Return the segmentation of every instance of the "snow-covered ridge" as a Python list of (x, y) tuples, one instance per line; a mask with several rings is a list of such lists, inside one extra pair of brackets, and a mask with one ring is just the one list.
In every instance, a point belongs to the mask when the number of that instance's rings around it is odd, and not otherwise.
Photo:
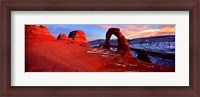
[[(171, 59), (165, 57), (167, 56), (161, 56), (153, 55), (149, 53), (148, 54), (148, 56), (152, 63), (156, 64), (167, 65), (175, 65), (175, 36), (173, 35), (170, 35), (166, 36), (158, 36), (152, 37), (140, 38), (128, 40), (129, 43), (131, 48), (136, 49), (143, 50), (149, 52), (152, 52), (165, 55), (169, 55), (173, 57)], [(104, 45), (105, 41), (105, 39), (97, 39), (99, 40), (90, 41), (89, 44), (92, 47), (102, 47)], [(113, 40), (110, 40), (110, 44), (116, 46), (118, 44), (117, 39)], [(137, 57), (138, 53), (134, 51), (132, 51), (133, 56), (136, 57)]]
[[(175, 36), (173, 35), (169, 35), (171, 36), (158, 36), (154, 37), (140, 38), (129, 40), (128, 41), (130, 45), (131, 48), (139, 49), (149, 51), (161, 53), (168, 53), (175, 54)], [(91, 47), (97, 46), (101, 46), (104, 45), (105, 41), (105, 39), (97, 39), (99, 40), (90, 41), (89, 43)], [(117, 40), (110, 40), (110, 44), (113, 45), (117, 45)]]
[(166, 54), (167, 53), (171, 54), (175, 54), (175, 36), (173, 35), (169, 35), (171, 36), (159, 36), (155, 37), (141, 38), (136, 39), (128, 40), (131, 48), (141, 49), (143, 50), (155, 52)]

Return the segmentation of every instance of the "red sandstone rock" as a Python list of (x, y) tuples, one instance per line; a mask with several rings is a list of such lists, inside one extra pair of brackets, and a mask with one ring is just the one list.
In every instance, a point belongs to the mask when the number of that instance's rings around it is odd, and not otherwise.
[(111, 28), (107, 31), (106, 35), (106, 39), (105, 44), (103, 48), (110, 49), (110, 45), (111, 46), (109, 42), (110, 38), (113, 34), (118, 38), (118, 42), (117, 51), (120, 52), (121, 52), (122, 56), (125, 57), (132, 57), (131, 50), (130, 52), (130, 47), (127, 40), (122, 34), (123, 33), (121, 33), (119, 28)]
[(72, 39), (78, 43), (79, 43), (80, 47), (81, 46), (89, 47), (89, 45), (84, 32), (81, 30), (78, 30), (70, 32), (69, 36), (68, 37)]
[[(126, 58), (119, 56), (107, 55), (111, 57), (103, 57), (102, 54), (98, 53), (85, 53), (89, 51), (93, 51), (97, 48), (91, 48), (83, 47), (72, 44), (66, 45), (65, 42), (61, 41), (42, 41), (40, 42), (36, 42), (31, 45), (26, 45), (25, 48), (25, 72), (175, 72), (175, 67), (171, 66), (166, 66), (158, 65), (131, 59), (133, 58)], [(109, 51), (111, 50), (106, 50)]]
[(66, 43), (66, 44), (70, 44), (71, 42), (71, 44), (80, 45), (78, 43), (70, 38), (65, 34), (59, 34), (57, 38), (57, 40), (60, 40)]
[(25, 39), (27, 40), (28, 39), (43, 40), (55, 40), (55, 39), (50, 33), (46, 27), (42, 25), (38, 26), (34, 25), (25, 25)]
[(69, 39), (66, 34), (59, 34), (57, 38), (57, 40), (69, 40)]

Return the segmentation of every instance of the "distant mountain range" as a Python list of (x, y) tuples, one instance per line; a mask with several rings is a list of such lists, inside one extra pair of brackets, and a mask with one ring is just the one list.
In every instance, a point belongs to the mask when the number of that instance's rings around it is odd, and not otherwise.
[[(138, 51), (142, 51), (148, 54), (148, 56), (152, 63), (157, 64), (167, 65), (174, 66), (175, 64), (175, 35), (168, 35), (166, 36), (157, 36), (141, 38), (132, 39), (128, 39), (128, 42), (130, 46), (132, 51), (132, 55), (135, 57), (137, 57)], [(97, 39), (99, 40), (90, 41), (89, 43), (90, 47), (100, 47), (104, 45), (105, 41), (105, 39)], [(114, 46), (117, 46), (118, 42), (117, 43), (117, 39), (112, 39), (114, 40), (110, 40), (110, 44)], [(111, 48), (111, 50), (115, 50), (117, 49)]]

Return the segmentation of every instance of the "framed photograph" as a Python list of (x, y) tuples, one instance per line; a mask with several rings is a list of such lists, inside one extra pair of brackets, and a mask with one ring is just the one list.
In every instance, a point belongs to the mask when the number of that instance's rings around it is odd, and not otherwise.
[(200, 88), (199, 83), (200, 79), (199, 52), (199, 0), (171, 0), (167, 1), (163, 0), (104, 0), (98, 1), (88, 0), (84, 1), (78, 0), (43, 0), (37, 1), (12, 0), (1, 2), (1, 31), (0, 35), (1, 51), (1, 96), (9, 97), (22, 96), (40, 96), (44, 97), (51, 96), (101, 96), (121, 96), (148, 97), (200, 97)]

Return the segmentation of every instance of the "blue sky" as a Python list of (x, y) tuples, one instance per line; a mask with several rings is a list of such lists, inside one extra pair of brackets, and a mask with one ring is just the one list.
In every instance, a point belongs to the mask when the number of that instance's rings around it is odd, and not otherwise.
[[(175, 25), (173, 24), (130, 24), (126, 25), (122, 24), (44, 24), (44, 26), (46, 26), (51, 34), (55, 37), (62, 33), (63, 34), (70, 35), (68, 34), (72, 31), (78, 30), (82, 30), (85, 32), (87, 40), (90, 41), (98, 39), (105, 39), (105, 36), (108, 29), (112, 27), (120, 28), (120, 30), (124, 36), (128, 39), (138, 38), (143, 37), (157, 36), (170, 35), (175, 35)], [(113, 36), (112, 36), (111, 38), (117, 38)]]

